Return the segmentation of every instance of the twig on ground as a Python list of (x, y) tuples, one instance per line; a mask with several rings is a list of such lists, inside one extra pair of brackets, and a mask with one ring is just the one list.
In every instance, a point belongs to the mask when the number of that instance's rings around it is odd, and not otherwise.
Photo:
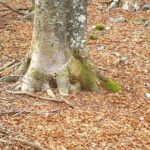
[(12, 75), (8, 76), (0, 78), (0, 82), (17, 82), (18, 80), (21, 76), (22, 75)]
[[(8, 85), (0, 89), (0, 91), (4, 91), (8, 89), (9, 88), (14, 89), (18, 86), (19, 86), (20, 83), (18, 82), (15, 83), (10, 85)], [(1, 96), (0, 98), (1, 100)], [(1, 79), (0, 78), (0, 80), (1, 80)]]
[(24, 94), (29, 96), (32, 97), (45, 100), (53, 102), (64, 103), (65, 103), (71, 107), (71, 108), (75, 108), (76, 106), (67, 100), (63, 98), (60, 99), (62, 100), (54, 99), (55, 98), (52, 99), (45, 97), (38, 96), (34, 94), (29, 93), (20, 91), (14, 91), (6, 90), (6, 92), (13, 94), (17, 94), (21, 95)]
[(40, 144), (33, 142), (31, 142), (25, 139), (13, 138), (11, 137), (10, 139), (15, 141), (18, 142), (19, 142), (25, 145), (33, 147), (35, 150), (45, 150), (45, 148), (41, 147)]
[(9, 67), (9, 69), (11, 69), (21, 65), (22, 62), (17, 62), (19, 63), (16, 63)]
[[(19, 8), (15, 10), (19, 11), (26, 11), (30, 9), (28, 8)], [(10, 9), (8, 8), (4, 9), (0, 9), (0, 11), (10, 11)]]
[(101, 66), (98, 67), (99, 70), (107, 71), (109, 70)]
[(34, 18), (34, 12), (29, 12), (31, 13), (27, 13), (25, 16), (24, 15), (22, 19), (25, 20), (32, 21)]
[(30, 146), (37, 150), (44, 150), (46, 149), (41, 146), (39, 145), (41, 144), (31, 141), (31, 143), (28, 139), (27, 141), (27, 138), (21, 136), (21, 138), (18, 138), (16, 137), (21, 135), (16, 135), (15, 137), (15, 133), (1, 126), (0, 127), (0, 132), (3, 134), (7, 135), (9, 140), (6, 140), (0, 139), (1, 144), (2, 143), (10, 143), (10, 139), (12, 141), (20, 142), (20, 143), (25, 145)]
[(9, 13), (6, 13), (0, 16), (0, 18), (4, 17), (8, 15), (12, 14), (12, 12), (7, 12)]
[(13, 115), (13, 117), (17, 116), (21, 114), (31, 114), (42, 115), (46, 115), (46, 116), (52, 113), (54, 113), (60, 110), (56, 109), (53, 109), (55, 110), (47, 111), (39, 111), (25, 110), (18, 110), (6, 111), (5, 109), (5, 112), (0, 112), (0, 117), (6, 115)]
[[(12, 111), (0, 112), (0, 116), (9, 115), (13, 115), (18, 113), (21, 112), (21, 111), (17, 110), (16, 111)], [(22, 111), (22, 112), (23, 112), (24, 111)]]
[(17, 61), (14, 59), (12, 61), (6, 64), (2, 67), (1, 66), (0, 71), (2, 71), (11, 66), (15, 64), (14, 63)]
[(24, 15), (25, 14), (21, 12), (17, 9), (15, 9), (11, 7), (5, 3), (4, 2), (0, 2), (0, 4), (1, 4), (5, 7), (16, 13), (20, 15)]

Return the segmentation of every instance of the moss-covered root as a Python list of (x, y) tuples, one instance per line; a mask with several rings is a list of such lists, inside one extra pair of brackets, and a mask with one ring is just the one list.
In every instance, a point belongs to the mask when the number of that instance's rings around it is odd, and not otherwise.
[(69, 67), (69, 71), (71, 79), (76, 82), (76, 81), (79, 82), (80, 82), (81, 88), (87, 90), (98, 92), (99, 92), (99, 89), (97, 83), (97, 78), (95, 74), (96, 73), (93, 73), (89, 67), (84, 61), (83, 59), (73, 58), (73, 59)]
[(81, 72), (80, 76), (82, 88), (92, 90), (90, 91), (94, 91), (99, 92), (99, 89), (97, 83), (99, 82), (106, 88), (112, 91), (113, 92), (120, 92), (122, 89), (120, 85), (115, 81), (109, 78), (102, 75), (101, 74), (96, 68), (92, 68), (87, 65), (84, 61), (79, 59), (80, 60), (75, 60), (80, 62), (78, 62), (80, 67)]
[[(45, 74), (42, 72), (38, 70), (33, 68), (28, 70), (23, 79), (22, 87), (22, 91), (28, 92), (32, 92), (37, 89), (39, 90), (39, 87), (44, 87), (48, 93), (49, 95), (54, 96), (49, 85), (49, 81), (53, 80), (56, 81), (57, 86), (60, 94), (63, 95), (67, 95), (69, 94), (69, 90), (71, 90), (71, 84), (75, 85), (77, 83), (80, 85), (76, 87), (81, 87), (81, 89), (83, 89), (91, 91), (99, 92), (99, 88), (97, 84), (100, 81), (103, 86), (110, 90), (114, 92), (118, 92), (121, 91), (121, 87), (117, 82), (102, 75), (98, 71), (94, 71), (96, 70), (95, 68), (91, 68), (83, 59), (77, 58), (73, 58), (68, 67), (52, 76)], [(44, 84), (45, 82), (46, 80), (46, 85)], [(75, 89), (74, 86), (73, 89)]]
[(120, 92), (122, 89), (120, 85), (118, 85), (120, 84), (115, 81), (102, 75), (99, 73), (97, 74), (99, 75), (97, 75), (100, 81), (104, 87), (114, 92)]
[(97, 79), (96, 75), (92, 72), (88, 66), (89, 65), (85, 65), (87, 64), (83, 62), (80, 63), (81, 75), (81, 87), (84, 89), (86, 89), (97, 92), (98, 94), (99, 90), (97, 83)]

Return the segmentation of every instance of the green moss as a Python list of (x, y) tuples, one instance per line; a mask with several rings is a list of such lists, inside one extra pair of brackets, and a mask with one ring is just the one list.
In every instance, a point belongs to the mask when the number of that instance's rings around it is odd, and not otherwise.
[(31, 72), (32, 77), (37, 80), (41, 80), (45, 78), (45, 74), (38, 70), (34, 69), (32, 69)]
[(99, 89), (97, 85), (97, 78), (95, 74), (95, 73), (92, 72), (90, 67), (89, 67), (81, 56), (77, 55), (73, 58), (73, 60), (68, 69), (69, 73), (69, 75), (71, 78), (72, 80), (71, 81), (74, 85), (77, 82), (81, 83), (81, 88), (87, 90), (98, 92), (99, 92)]
[(104, 25), (99, 24), (98, 23), (95, 27), (96, 30), (100, 31), (105, 29)]
[(80, 67), (81, 71), (81, 84), (82, 88), (91, 90), (92, 91), (98, 92), (99, 91), (96, 81), (96, 76), (95, 75), (84, 62), (81, 62), (80, 66), (81, 68)]
[(114, 92), (118, 92), (121, 91), (121, 86), (115, 81), (104, 76), (100, 74), (100, 72), (95, 70), (95, 68), (88, 66), (84, 60), (78, 56), (73, 61), (70, 67), (69, 68), (69, 74), (72, 79), (72, 81), (75, 80), (80, 82), (81, 84), (81, 88), (93, 91), (99, 92), (99, 89), (97, 85), (97, 81), (99, 80), (104, 87)]
[(89, 39), (92, 40), (97, 40), (98, 38), (99, 37), (95, 34), (91, 34), (93, 35), (90, 35)]
[(101, 80), (102, 81), (102, 85), (108, 89), (114, 92), (118, 92), (121, 91), (121, 86), (120, 86), (118, 82), (117, 84), (117, 82), (113, 80), (108, 78), (109, 79)]

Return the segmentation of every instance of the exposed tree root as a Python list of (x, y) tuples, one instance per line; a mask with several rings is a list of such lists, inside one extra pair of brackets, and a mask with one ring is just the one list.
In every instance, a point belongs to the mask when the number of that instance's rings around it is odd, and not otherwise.
[(0, 91), (4, 91), (8, 89), (13, 89), (14, 90), (15, 89), (16, 91), (16, 87), (20, 86), (20, 84), (21, 83), (17, 82), (16, 83), (6, 86), (0, 89)]
[[(117, 82), (110, 79), (101, 74), (100, 70), (95, 67), (89, 63), (88, 63), (83, 59), (79, 56), (75, 57), (72, 57), (71, 61), (68, 64), (62, 71), (59, 71), (54, 74), (46, 74), (43, 72), (39, 70), (31, 68), (28, 70), (30, 62), (30, 57), (26, 57), (22, 62), (22, 63), (15, 73), (20, 74), (16, 76), (11, 76), (0, 78), (0, 82), (6, 81), (7, 82), (15, 82), (19, 80), (20, 76), (24, 75), (24, 76), (20, 82), (20, 84), (15, 88), (12, 90), (19, 90), (21, 86), (21, 91), (20, 93), (16, 93), (12, 92), (15, 94), (26, 94), (33, 97), (37, 97), (36, 95), (30, 94), (37, 90), (42, 90), (46, 91), (49, 96), (53, 98), (54, 99), (49, 99), (41, 97), (39, 98), (60, 102), (64, 102), (68, 104), (68, 102), (57, 100), (55, 95), (51, 88), (51, 82), (55, 82), (59, 91), (60, 95), (68, 95), (70, 90), (76, 90), (75, 92), (79, 90), (80, 88), (86, 90), (94, 91), (98, 93), (99, 91), (99, 86), (100, 84), (107, 88), (108, 89), (114, 92), (118, 92), (121, 91), (121, 87)], [(78, 85), (78, 88), (72, 88), (76, 86), (74, 85)]]
[(2, 67), (1, 66), (0, 71), (6, 70), (5, 69), (10, 67), (16, 63), (16, 60), (15, 59), (10, 62), (6, 64)]
[(29, 146), (35, 149), (36, 150), (46, 150), (46, 149), (42, 147), (38, 144), (32, 141), (33, 142), (31, 142), (26, 139), (21, 139), (17, 138), (9, 137), (9, 140), (4, 139), (0, 139), (0, 143), (9, 144), (13, 143), (11, 142), (13, 141), (21, 143), (21, 144)]
[(75, 108), (77, 106), (73, 104), (64, 98), (62, 97), (61, 96), (60, 100), (56, 99), (52, 98), (54, 99), (50, 98), (52, 99), (45, 97), (37, 96), (37, 95), (25, 92), (19, 91), (14, 91), (6, 90), (6, 92), (13, 94), (18, 94), (20, 95), (24, 94), (29, 96), (32, 97), (45, 100), (53, 102), (62, 103), (64, 103), (68, 105), (72, 108)]
[(72, 63), (69, 69), (71, 70), (69, 70), (71, 74), (72, 78), (74, 78), (80, 82), (81, 84), (81, 88), (86, 89), (88, 89), (92, 91), (99, 92), (99, 88), (98, 85), (100, 84), (106, 88), (114, 92), (118, 92), (121, 91), (121, 86), (115, 81), (101, 74), (100, 70), (98, 69), (94, 66), (89, 63), (87, 63), (81, 58), (82, 59), (77, 59), (73, 60), (73, 66)]
[(17, 138), (12, 138), (10, 139), (21, 143), (25, 145), (33, 147), (35, 150), (47, 150), (38, 144), (32, 141), (28, 141), (27, 139), (23, 139), (19, 138), (21, 139)]
[(20, 62), (16, 63), (9, 67), (9, 69), (12, 69), (21, 65), (22, 63), (23, 62)]
[(28, 13), (24, 16), (23, 17), (22, 19), (25, 20), (33, 21), (34, 17), (34, 12), (30, 12)]
[(121, 91), (122, 88), (120, 87), (122, 86), (118, 85), (120, 84), (115, 81), (101, 74), (101, 72), (97, 69), (95, 69), (96, 74), (99, 79), (100, 83), (101, 81), (102, 86), (103, 86), (108, 89), (114, 92), (118, 92)]
[(31, 53), (27, 54), (27, 56), (22, 60), (20, 65), (16, 71), (15, 70), (15, 74), (20, 75), (24, 75), (27, 71), (30, 63), (31, 57), (30, 59), (30, 54)]
[(49, 111), (36, 111), (26, 110), (22, 109), (24, 110), (16, 110), (8, 111), (0, 112), (0, 116), (9, 115), (17, 116), (21, 114), (29, 114), (42, 115), (48, 115), (56, 112), (60, 110), (56, 109)]
[(21, 76), (19, 75), (11, 75), (9, 76), (8, 76), (0, 78), (0, 82), (17, 82)]
[(24, 16), (23, 15), (23, 20), (27, 20), (32, 21), (34, 20), (34, 12), (35, 6), (35, 2), (36, 1), (32, 0), (32, 6), (29, 10), (27, 14)]
[(20, 15), (24, 15), (25, 14), (20, 11), (21, 10), (15, 9), (11, 7), (5, 3), (1, 1), (0, 0), (0, 4), (1, 4), (5, 7), (16, 13)]
[(15, 59), (5, 65), (1, 68), (0, 67), (0, 71), (2, 71), (8, 68), (11, 69), (15, 67), (19, 66), (15, 72), (15, 75), (12, 75), (0, 78), (0, 82), (16, 82), (18, 81), (20, 77), (26, 73), (30, 63), (30, 57), (28, 56), (20, 62), (19, 61), (17, 64)]

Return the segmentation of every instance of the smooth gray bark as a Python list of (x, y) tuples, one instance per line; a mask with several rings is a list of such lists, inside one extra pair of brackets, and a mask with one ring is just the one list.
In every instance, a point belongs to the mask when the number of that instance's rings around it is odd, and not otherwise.
[[(42, 82), (47, 82), (40, 79), (40, 80), (35, 77), (41, 78), (38, 76), (42, 76), (42, 74), (47, 75), (58, 73), (65, 74), (64, 72), (65, 68), (69, 62), (70, 57), (68, 56), (70, 55), (69, 46), (67, 40), (66, 17), (66, 13), (64, 13), (65, 8), (66, 4), (66, 1), (58, 0), (57, 1), (53, 0), (35, 0), (35, 13), (33, 27), (33, 33), (31, 49), (32, 49), (32, 56), (29, 68), (25, 76), (24, 75), (25, 82), (22, 83), (22, 90), (25, 91), (35, 89), (36, 86), (41, 86)], [(43, 78), (45, 79), (45, 77), (40, 77)], [(59, 74), (58, 77), (59, 79)]]
[[(85, 0), (35, 0), (35, 8), (34, 12), (33, 33), (31, 47), (32, 54), (31, 59), (30, 65), (27, 72), (23, 78), (22, 87), (22, 91), (31, 92), (35, 90), (39, 87), (45, 90), (50, 90), (49, 77), (55, 78), (58, 89), (60, 94), (65, 95), (69, 94), (69, 85), (70, 79), (68, 68), (69, 65), (72, 64), (73, 56), (77, 55), (83, 58), (87, 58), (86, 40), (87, 16), (86, 12), (87, 6), (87, 1)], [(80, 72), (80, 66), (71, 65), (78, 68), (78, 72)], [(75, 70), (75, 68), (69, 70)], [(73, 71), (75, 74), (77, 72)]]

